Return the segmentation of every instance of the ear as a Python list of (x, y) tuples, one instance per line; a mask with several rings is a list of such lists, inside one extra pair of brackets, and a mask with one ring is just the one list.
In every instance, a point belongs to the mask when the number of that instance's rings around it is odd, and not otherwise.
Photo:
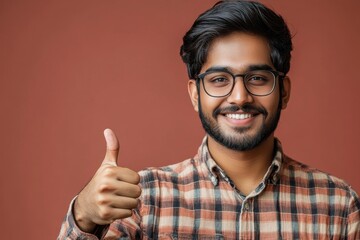
[(197, 89), (197, 85), (195, 80), (189, 80), (188, 83), (188, 91), (193, 107), (196, 112), (198, 112), (198, 101), (199, 95)]
[(282, 109), (284, 109), (286, 108), (290, 98), (291, 88), (291, 82), (289, 77), (287, 76), (285, 76), (283, 80), (283, 89), (281, 99), (282, 97)]

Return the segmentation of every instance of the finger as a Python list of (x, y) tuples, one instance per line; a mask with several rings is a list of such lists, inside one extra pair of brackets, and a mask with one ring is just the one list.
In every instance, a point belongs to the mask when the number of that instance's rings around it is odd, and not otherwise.
[(129, 217), (132, 215), (132, 211), (131, 209), (127, 209), (115, 208), (108, 206), (109, 207), (105, 207), (101, 208), (97, 221), (93, 221), (100, 225), (109, 224), (110, 224), (117, 219), (120, 219)]
[(121, 196), (132, 198), (136, 198), (140, 197), (141, 193), (141, 188), (137, 185), (132, 184), (124, 182), (117, 182), (116, 184), (117, 186), (114, 192), (116, 195)]
[(120, 209), (125, 209), (130, 210), (135, 209), (138, 205), (138, 199), (126, 197), (120, 196), (112, 195), (110, 199), (110, 207)]
[(132, 170), (131, 169), (118, 167), (116, 170), (116, 177), (119, 181), (123, 181), (128, 183), (137, 184), (140, 182), (140, 175), (136, 172)]
[(130, 209), (113, 208), (112, 208), (113, 214), (114, 214), (113, 221), (117, 219), (121, 219), (126, 218), (132, 216), (132, 210)]
[(106, 194), (107, 193), (112, 193), (119, 196), (122, 196), (134, 198), (138, 198), (141, 194), (141, 189), (139, 185), (117, 180), (118, 179), (108, 179), (107, 181), (101, 184), (100, 185), (97, 192)]
[(116, 166), (117, 166), (117, 161), (119, 150), (119, 143), (117, 138), (114, 132), (110, 129), (105, 129), (104, 131), (104, 135), (106, 142), (106, 146), (107, 148), (105, 158), (103, 162), (104, 163), (110, 164)]

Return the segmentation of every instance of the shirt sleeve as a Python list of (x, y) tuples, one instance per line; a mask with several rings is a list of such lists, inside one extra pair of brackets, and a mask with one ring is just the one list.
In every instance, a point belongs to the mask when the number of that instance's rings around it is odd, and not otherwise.
[(133, 211), (132, 217), (124, 219), (114, 221), (111, 225), (97, 226), (93, 234), (84, 232), (78, 227), (75, 221), (72, 209), (76, 198), (76, 196), (71, 202), (67, 213), (62, 224), (60, 232), (57, 239), (60, 240), (87, 239), (92, 240), (105, 239), (137, 239), (141, 236), (140, 221), (141, 218), (139, 214), (137, 209)]
[(58, 240), (73, 239), (87, 239), (92, 240), (103, 239), (105, 236), (108, 230), (109, 226), (98, 226), (96, 229), (94, 234), (87, 233), (82, 231), (77, 225), (75, 221), (72, 209), (73, 209), (74, 203), (77, 197), (75, 197), (71, 202), (67, 213), (63, 221), (58, 238), (57, 237)]
[(356, 239), (360, 239), (360, 201), (359, 197), (356, 193), (356, 192), (351, 189), (350, 188), (351, 198), (349, 205), (348, 217), (347, 226), (347, 239), (351, 239), (355, 240)]

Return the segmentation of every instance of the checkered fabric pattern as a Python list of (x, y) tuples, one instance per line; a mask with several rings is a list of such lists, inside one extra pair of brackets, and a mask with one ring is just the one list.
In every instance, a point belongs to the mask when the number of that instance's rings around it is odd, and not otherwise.
[(280, 142), (276, 139), (276, 152), (272, 163), (262, 181), (254, 191), (246, 197), (238, 191), (232, 182), (209, 155), (206, 136), (197, 155), (193, 158), (170, 166), (159, 168), (151, 168), (140, 172), (142, 192), (139, 205), (130, 218), (116, 221), (109, 226), (99, 226), (95, 235), (84, 233), (76, 226), (72, 213), (72, 203), (62, 226), (58, 239), (234, 239), (360, 239), (360, 200), (356, 193), (342, 180), (302, 164), (284, 155)]

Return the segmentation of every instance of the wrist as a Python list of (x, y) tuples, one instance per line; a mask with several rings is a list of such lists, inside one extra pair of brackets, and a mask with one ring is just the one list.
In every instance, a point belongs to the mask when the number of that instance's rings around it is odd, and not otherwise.
[(85, 217), (85, 215), (81, 209), (81, 206), (78, 201), (78, 198), (76, 198), (73, 206), (73, 210), (74, 221), (81, 231), (89, 233), (93, 233), (95, 231), (97, 224)]

